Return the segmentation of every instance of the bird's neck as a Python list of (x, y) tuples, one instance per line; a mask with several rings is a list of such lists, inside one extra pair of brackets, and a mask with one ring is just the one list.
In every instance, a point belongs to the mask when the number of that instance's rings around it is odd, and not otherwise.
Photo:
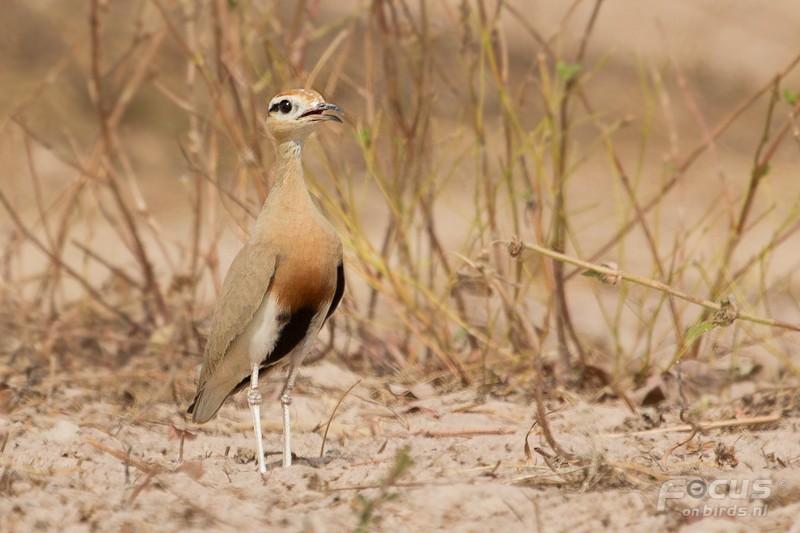
[(288, 140), (276, 143), (276, 169), (275, 180), (257, 218), (253, 236), (258, 239), (260, 235), (270, 235), (273, 225), (286, 222), (287, 217), (297, 216), (298, 212), (307, 212), (316, 210), (304, 180), (301, 158), (303, 141)]
[(300, 140), (286, 140), (276, 144), (276, 157), (277, 169), (274, 187), (279, 187), (281, 188), (289, 186), (293, 187), (298, 186), (305, 189), (302, 166), (302, 156), (303, 142)]

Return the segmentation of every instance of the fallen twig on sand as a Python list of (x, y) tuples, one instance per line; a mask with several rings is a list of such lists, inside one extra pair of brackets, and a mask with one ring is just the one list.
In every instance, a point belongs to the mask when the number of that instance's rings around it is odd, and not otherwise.
[(675, 432), (708, 431), (708, 430), (742, 426), (757, 425), (776, 422), (780, 419), (780, 415), (769, 415), (739, 419), (700, 423), (694, 425), (686, 424), (665, 428), (659, 428), (632, 432), (618, 433), (610, 433), (600, 434), (599, 437), (610, 438), (616, 438), (632, 436), (649, 435)]
[(136, 458), (127, 453), (109, 447), (93, 439), (87, 437), (83, 440), (91, 446), (103, 452), (108, 454), (125, 463), (137, 468), (150, 476), (169, 470), (166, 467), (159, 465), (147, 463)]
[(464, 437), (469, 436), (494, 435), (507, 435), (515, 433), (517, 430), (508, 430), (489, 428), (466, 428), (468, 429), (446, 430), (418, 430), (411, 433), (413, 435), (419, 435), (431, 438)]

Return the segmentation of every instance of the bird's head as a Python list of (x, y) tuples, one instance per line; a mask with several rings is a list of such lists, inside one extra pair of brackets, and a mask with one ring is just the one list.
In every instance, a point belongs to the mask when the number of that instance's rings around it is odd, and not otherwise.
[(270, 102), (266, 122), (268, 132), (278, 142), (293, 139), (301, 141), (310, 134), (316, 124), (327, 121), (343, 122), (336, 114), (326, 113), (331, 111), (342, 114), (344, 113), (338, 106), (325, 102), (321, 95), (315, 91), (306, 89), (294, 89), (277, 94)]

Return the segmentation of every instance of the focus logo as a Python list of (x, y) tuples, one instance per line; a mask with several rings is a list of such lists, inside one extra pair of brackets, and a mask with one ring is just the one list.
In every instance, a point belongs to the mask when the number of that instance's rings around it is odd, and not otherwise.
[[(685, 509), (690, 512), (696, 510), (704, 516), (728, 516), (732, 510), (735, 516), (764, 515), (766, 511), (766, 500), (772, 495), (773, 481), (769, 479), (717, 479), (709, 481), (698, 478), (677, 478), (664, 482), (660, 487), (656, 512), (665, 511), (669, 500), (699, 500), (704, 499), (706, 504), (702, 511), (698, 509)], [(724, 506), (708, 506), (715, 502), (719, 503), (723, 500), (733, 500), (735, 504)], [(688, 502), (689, 507), (699, 507)], [(712, 514), (702, 514), (707, 512)]]

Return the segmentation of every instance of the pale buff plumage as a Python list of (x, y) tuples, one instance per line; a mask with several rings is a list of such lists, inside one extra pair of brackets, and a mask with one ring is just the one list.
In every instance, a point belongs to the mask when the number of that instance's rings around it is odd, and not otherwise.
[(306, 90), (291, 90), (272, 98), (267, 119), (267, 128), (276, 145), (277, 161), (276, 180), (257, 219), (249, 240), (235, 258), (226, 276), (215, 307), (195, 400), (189, 409), (195, 422), (202, 423), (213, 417), (228, 396), (249, 385), (248, 399), (251, 407), (257, 442), (259, 470), (265, 472), (260, 426), (260, 397), (257, 387), (258, 373), (283, 360), (288, 360), (289, 370), (281, 397), (284, 413), (284, 467), (291, 464), (289, 407), (297, 371), (323, 324), (339, 303), (344, 289), (341, 243), (333, 229), (315, 206), (304, 182), (301, 160), (303, 143), (316, 124), (328, 120), (342, 122), (339, 118), (324, 112), (342, 110), (325, 102), (317, 92)]

